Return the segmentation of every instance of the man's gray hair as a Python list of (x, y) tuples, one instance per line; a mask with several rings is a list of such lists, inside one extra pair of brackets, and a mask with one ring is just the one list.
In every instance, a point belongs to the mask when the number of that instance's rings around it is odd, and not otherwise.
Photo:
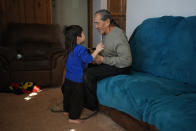
[(101, 20), (106, 21), (108, 18), (110, 20), (110, 24), (114, 25), (115, 26), (119, 27), (120, 26), (116, 23), (111, 14), (108, 10), (104, 9), (103, 9), (96, 11), (95, 14), (100, 14), (101, 16)]

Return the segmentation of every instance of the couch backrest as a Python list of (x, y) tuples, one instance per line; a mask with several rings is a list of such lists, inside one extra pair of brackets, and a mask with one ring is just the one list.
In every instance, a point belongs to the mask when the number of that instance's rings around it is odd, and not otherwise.
[(134, 32), (130, 40), (132, 54), (133, 56), (133, 70), (140, 71), (150, 73), (156, 76), (164, 77), (170, 79), (172, 79), (186, 83), (193, 84), (191, 85), (196, 85), (196, 16), (186, 17), (163, 16), (159, 18), (151, 18), (146, 20), (140, 25), (137, 28)]
[(37, 42), (50, 43), (54, 43), (56, 47), (57, 46), (62, 47), (64, 46), (62, 33), (60, 29), (59, 25), (53, 24), (28, 24), (12, 23), (8, 25), (7, 33), (6, 37), (8, 41), (5, 43), (9, 44), (6, 46), (15, 46), (17, 43), (17, 47), (20, 43), (29, 42)]
[(8, 27), (6, 35), (6, 39), (7, 41), (5, 46), (12, 48), (13, 48), (19, 53), (23, 54), (26, 57), (24, 58), (33, 59), (36, 57), (36, 59), (43, 59), (48, 56), (48, 52), (49, 54), (51, 50), (55, 48), (63, 49), (65, 48), (64, 41), (63, 33), (61, 31), (59, 25), (53, 24), (22, 24), (16, 23), (18, 24), (9, 24)]

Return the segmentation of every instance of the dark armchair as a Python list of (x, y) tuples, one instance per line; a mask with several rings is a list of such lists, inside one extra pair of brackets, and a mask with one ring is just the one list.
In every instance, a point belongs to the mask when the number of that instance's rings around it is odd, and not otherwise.
[[(2, 57), (2, 61), (0, 58), (0, 62), (4, 71), (4, 75), (8, 75), (9, 79), (9, 83), (18, 82), (31, 81), (41, 86), (57, 86), (62, 85), (64, 78), (65, 66), (64, 45), (64, 40), (62, 34), (58, 25), (28, 24), (10, 24), (8, 27), (5, 39), (6, 41), (0, 48), (0, 57)], [(8, 74), (5, 73), (7, 70)], [(7, 65), (2, 65), (5, 64)]]

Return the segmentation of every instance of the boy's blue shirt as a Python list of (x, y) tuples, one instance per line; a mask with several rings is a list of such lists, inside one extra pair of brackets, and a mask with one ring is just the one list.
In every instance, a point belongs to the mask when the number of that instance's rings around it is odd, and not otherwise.
[(84, 47), (84, 46), (77, 44), (76, 45), (73, 50), (73, 52), (70, 52), (67, 59), (65, 67), (66, 67), (66, 73), (65, 77), (70, 80), (75, 82), (82, 83), (83, 81), (83, 73), (84, 69), (88, 63), (92, 62), (93, 60), (93, 59), (92, 55), (88, 53), (87, 48)]

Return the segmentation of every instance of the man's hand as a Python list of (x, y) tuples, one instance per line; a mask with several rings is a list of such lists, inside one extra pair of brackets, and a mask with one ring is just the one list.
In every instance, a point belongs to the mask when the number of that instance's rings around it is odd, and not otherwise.
[(99, 55), (97, 55), (96, 60), (95, 58), (94, 63), (98, 64), (102, 64), (103, 62), (104, 57)]
[(96, 49), (98, 52), (102, 51), (104, 48), (104, 46), (102, 42), (101, 42), (97, 44)]

